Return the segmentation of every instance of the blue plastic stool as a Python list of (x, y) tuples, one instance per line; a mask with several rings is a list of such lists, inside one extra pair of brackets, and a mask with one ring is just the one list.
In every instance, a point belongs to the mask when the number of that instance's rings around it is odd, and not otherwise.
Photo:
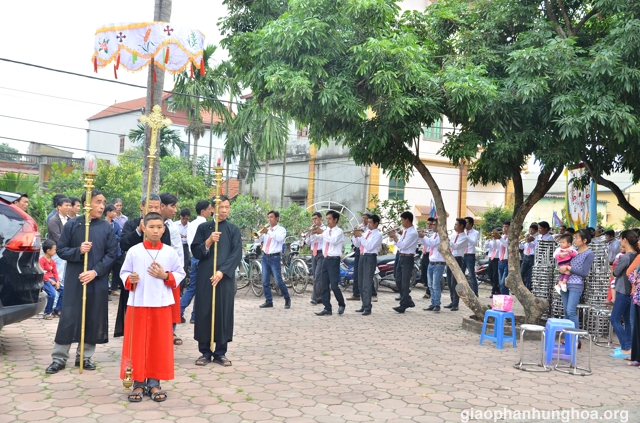
[[(513, 342), (513, 347), (516, 348), (516, 333), (515, 316), (513, 312), (509, 312), (494, 310), (487, 310), (485, 313), (481, 335), (479, 343), (481, 346), (485, 339), (496, 343), (496, 349), (503, 349), (504, 342)], [(486, 329), (489, 316), (490, 317), (494, 317), (494, 332), (491, 334), (486, 334)], [(505, 319), (511, 319), (511, 324), (512, 328), (510, 336), (505, 336), (504, 331)]]
[[(571, 320), (565, 319), (549, 318), (546, 323), (545, 330), (546, 341), (545, 348), (545, 364), (551, 364), (554, 355), (558, 355), (558, 351), (555, 345), (556, 333), (559, 332), (566, 328), (575, 328), (574, 324)], [(569, 335), (565, 335), (565, 353), (563, 359), (571, 356), (571, 344)]]

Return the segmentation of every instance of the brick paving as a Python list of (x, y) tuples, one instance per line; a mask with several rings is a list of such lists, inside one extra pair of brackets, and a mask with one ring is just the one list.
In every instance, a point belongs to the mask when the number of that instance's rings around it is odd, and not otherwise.
[[(528, 373), (512, 368), (518, 352), (508, 345), (501, 352), (490, 342), (478, 346), (479, 336), (461, 329), (461, 318), (471, 313), (462, 303), (459, 312), (444, 311), (434, 314), (422, 311), (429, 301), (420, 299), (424, 290), (417, 288), (414, 292), (416, 307), (401, 315), (392, 310), (395, 294), (382, 287), (371, 316), (360, 316), (355, 310), (359, 304), (349, 301), (344, 315), (338, 316), (335, 301), (333, 317), (317, 317), (313, 313), (322, 307), (309, 305), (309, 293), (292, 296), (292, 309), (284, 310), (282, 297), (276, 297), (274, 309), (258, 309), (261, 300), (245, 289), (236, 295), (235, 335), (227, 356), (233, 363), (233, 367), (224, 368), (213, 363), (205, 367), (195, 366), (194, 361), (199, 355), (190, 324), (177, 325), (185, 344), (176, 348), (175, 380), (162, 383), (169, 396), (165, 403), (154, 403), (148, 398), (137, 404), (127, 402), (119, 376), (121, 338), (98, 346), (94, 359), (98, 370), (79, 374), (77, 368), (69, 367), (55, 375), (45, 375), (44, 370), (49, 364), (57, 320), (46, 321), (38, 317), (4, 328), (0, 334), (2, 365), (0, 372), (0, 423), (13, 421), (116, 422), (169, 421), (195, 423), (212, 421), (231, 423), (249, 421), (304, 423), (362, 422), (369, 421), (460, 422), (462, 410), (526, 409), (552, 410), (574, 408), (590, 410), (630, 410), (630, 421), (640, 421), (638, 386), (640, 371), (608, 357), (610, 350), (594, 346), (592, 363), (594, 376), (576, 377), (553, 371), (549, 373)], [(111, 326), (115, 318), (117, 301), (109, 303)], [(537, 343), (528, 342), (529, 351), (533, 351)], [(482, 291), (480, 296), (486, 298), (488, 291)]]

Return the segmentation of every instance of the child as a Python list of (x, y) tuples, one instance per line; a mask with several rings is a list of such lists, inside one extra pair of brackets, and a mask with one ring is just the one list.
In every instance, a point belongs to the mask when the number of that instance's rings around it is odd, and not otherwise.
[(173, 291), (185, 277), (183, 264), (175, 250), (160, 241), (165, 229), (164, 220), (160, 214), (151, 212), (144, 217), (143, 230), (146, 236), (145, 240), (129, 249), (123, 264), (120, 275), (125, 284), (125, 288), (131, 292), (128, 298), (122, 354), (121, 378), (125, 378), (125, 368), (132, 366), (133, 390), (128, 397), (129, 402), (140, 402), (145, 394), (149, 395), (154, 402), (166, 401), (167, 395), (160, 386), (160, 379), (171, 380), (174, 376), (174, 357), (172, 319)]
[[(562, 266), (567, 266), (572, 258), (576, 256), (577, 252), (572, 248), (573, 238), (571, 234), (564, 234), (559, 239), (559, 247), (554, 251), (554, 256), (557, 261), (558, 268)], [(556, 292), (559, 294), (567, 291), (566, 283), (570, 276), (570, 271), (565, 273), (561, 273), (558, 284), (555, 287)]]
[[(52, 320), (53, 316), (60, 317), (63, 300), (63, 295), (64, 289), (60, 284), (60, 279), (57, 271), (57, 267), (53, 257), (56, 253), (57, 247), (54, 241), (47, 239), (49, 240), (44, 241), (42, 247), (44, 255), (40, 257), (39, 262), (40, 266), (45, 273), (43, 278), (44, 286), (44, 290), (47, 294), (47, 301), (43, 318), (45, 320)], [(53, 309), (53, 305), (56, 295), (57, 290), (59, 293), (59, 298), (55, 309)]]

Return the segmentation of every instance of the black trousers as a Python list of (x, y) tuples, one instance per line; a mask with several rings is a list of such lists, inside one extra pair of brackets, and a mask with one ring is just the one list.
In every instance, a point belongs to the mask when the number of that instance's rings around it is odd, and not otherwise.
[(414, 257), (403, 256), (399, 256), (396, 277), (396, 284), (400, 291), (401, 298), (399, 306), (405, 309), (409, 307), (413, 302), (410, 295), (410, 285), (414, 262)]
[[(449, 266), (447, 266), (447, 279), (450, 295), (451, 303), (455, 306), (459, 306), (459, 297), (455, 289), (457, 285), (457, 282)], [(459, 256), (454, 256), (454, 258), (460, 267), (462, 268), (463, 262), (463, 257)]]
[(228, 344), (227, 342), (223, 343), (217, 342), (215, 344), (215, 350), (211, 351), (209, 342), (198, 342), (198, 348), (201, 354), (209, 359), (214, 358), (218, 358), (226, 355)]
[(374, 284), (373, 279), (377, 261), (377, 254), (365, 254), (360, 256), (359, 263), (359, 279), (357, 283), (359, 286), (361, 294), (362, 306), (363, 310), (371, 311), (372, 306), (371, 301), (373, 288)]
[(428, 250), (427, 253), (423, 253), (421, 257), (421, 282), (425, 285), (426, 289), (426, 293), (430, 293), (430, 292), (428, 284), (428, 275), (429, 257)]
[(495, 259), (489, 260), (488, 274), (492, 284), (492, 294), (500, 294), (500, 290), (498, 270), (498, 266), (499, 260), (498, 258), (493, 258)]
[(360, 271), (359, 267), (360, 257), (360, 249), (357, 247), (353, 247), (355, 248), (354, 261), (353, 285), (353, 297), (361, 297), (361, 291), (359, 285), (359, 279)]
[(123, 288), (123, 283), (120, 277), (120, 272), (124, 262), (125, 254), (123, 254), (117, 258), (111, 270), (112, 274), (111, 287), (111, 291), (115, 291), (119, 289)]
[(322, 279), (322, 285), (323, 289), (322, 296), (322, 301), (325, 310), (332, 311), (332, 308), (330, 300), (330, 291), (332, 291), (337, 301), (339, 306), (344, 307), (345, 305), (345, 300), (339, 286), (340, 268), (340, 257), (326, 257), (323, 262)]

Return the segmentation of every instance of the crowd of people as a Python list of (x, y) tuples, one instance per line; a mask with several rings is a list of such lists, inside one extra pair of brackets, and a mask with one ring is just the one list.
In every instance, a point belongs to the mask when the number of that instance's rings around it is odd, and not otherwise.
[[(140, 217), (130, 219), (122, 213), (122, 200), (117, 198), (108, 203), (100, 190), (92, 190), (90, 204), (89, 242), (85, 240), (85, 215), (79, 213), (86, 199), (56, 195), (47, 222), (47, 239), (43, 243), (40, 264), (44, 272), (44, 287), (47, 297), (44, 320), (59, 319), (52, 355), (53, 361), (45, 371), (50, 374), (65, 369), (72, 343), (80, 343), (83, 289), (87, 290), (83, 369), (90, 370), (97, 368), (91, 360), (97, 345), (108, 342), (108, 303), (111, 295), (120, 297), (113, 337), (123, 337), (121, 377), (125, 378), (126, 368), (133, 368), (134, 389), (127, 399), (137, 403), (146, 395), (159, 402), (168, 398), (159, 381), (173, 379), (173, 346), (184, 343), (175, 333), (176, 324), (185, 323), (184, 311), (193, 303), (189, 322), (194, 324), (194, 335), (200, 355), (194, 362), (200, 367), (212, 362), (225, 366), (233, 365), (225, 355), (233, 337), (235, 273), (242, 256), (242, 241), (239, 228), (228, 221), (231, 201), (222, 195), (213, 221), (215, 203), (205, 200), (197, 202), (193, 221), (190, 208), (182, 208), (177, 221), (178, 199), (172, 193), (152, 194), (140, 200)], [(355, 260), (353, 294), (345, 299), (340, 287), (340, 265), (347, 236), (339, 226), (340, 213), (330, 210), (325, 213), (313, 212), (311, 228), (305, 232), (304, 242), (311, 250), (313, 286), (309, 303), (324, 306), (317, 316), (332, 316), (331, 292), (338, 306), (337, 315), (345, 314), (347, 301), (361, 302), (355, 312), (369, 316), (377, 299), (374, 282), (375, 269), (384, 238), (388, 237), (396, 250), (395, 279), (399, 294), (394, 312), (402, 313), (415, 306), (410, 289), (416, 249), (422, 247), (421, 272), (427, 289), (424, 297), (432, 301), (425, 311), (441, 311), (441, 279), (446, 270), (450, 302), (443, 307), (456, 312), (459, 308), (456, 280), (438, 249), (440, 243), (436, 218), (428, 218), (426, 230), (415, 228), (413, 214), (408, 211), (401, 213), (401, 226), (389, 231), (380, 228), (381, 217), (368, 212), (362, 213), (362, 225), (350, 231)], [(566, 317), (578, 326), (577, 305), (584, 289), (584, 280), (595, 258), (588, 243), (605, 242), (614, 277), (611, 286), (611, 321), (621, 346), (610, 355), (640, 364), (640, 262), (637, 230), (624, 231), (617, 240), (614, 231), (562, 228), (554, 235), (547, 221), (532, 224), (519, 242), (522, 258), (520, 271), (525, 285), (531, 290), (531, 275), (536, 249), (540, 241), (558, 240), (559, 246), (555, 253), (561, 278), (556, 290), (561, 295)], [(291, 297), (282, 277), (281, 256), (287, 232), (279, 223), (279, 211), (273, 210), (267, 214), (269, 225), (260, 229), (258, 241), (262, 246), (262, 279), (265, 301), (259, 308), (274, 308), (271, 277), (283, 295), (285, 309), (291, 309)], [(474, 227), (474, 218), (456, 218), (449, 247), (462, 272), (468, 271), (470, 288), (478, 295), (478, 285), (475, 275), (476, 249), (482, 236)], [(504, 282), (508, 272), (508, 233), (510, 224), (507, 220), (501, 228), (495, 228), (482, 247), (488, 252), (492, 294), (510, 294)], [(212, 297), (216, 295), (214, 339), (211, 343)], [(28, 197), (22, 194), (15, 205), (28, 209)], [(75, 366), (81, 365), (79, 346), (75, 358)], [(83, 269), (86, 254), (88, 258), (87, 272)], [(214, 273), (214, 249), (218, 255)]]

